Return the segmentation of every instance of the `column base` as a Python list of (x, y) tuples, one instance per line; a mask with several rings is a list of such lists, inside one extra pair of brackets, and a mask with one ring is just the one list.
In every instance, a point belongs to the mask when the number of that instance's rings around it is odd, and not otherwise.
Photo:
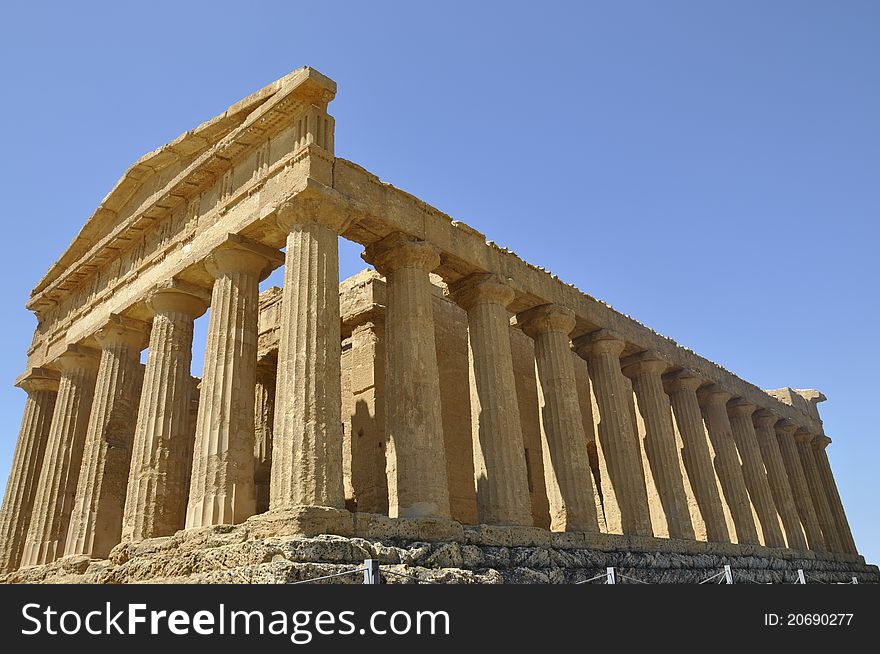
[(311, 537), (326, 534), (349, 536), (354, 534), (352, 515), (348, 510), (319, 506), (297, 506), (289, 509), (273, 510), (250, 517), (245, 522), (250, 538), (259, 538), (291, 536)]

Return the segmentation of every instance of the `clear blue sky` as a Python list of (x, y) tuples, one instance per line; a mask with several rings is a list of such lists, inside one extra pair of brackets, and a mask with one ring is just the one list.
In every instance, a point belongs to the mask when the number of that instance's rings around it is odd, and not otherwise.
[[(859, 547), (871, 562), (880, 562), (877, 498), (878, 442), (878, 207), (880, 200), (880, 3), (865, 1), (534, 2), (530, 3), (246, 2), (50, 3), (4, 2), (1, 39), (3, 153), (0, 159), (6, 251), (2, 259), (0, 394), (0, 476), (6, 479), (25, 397), (11, 383), (22, 370), (36, 320), (23, 308), (29, 292), (126, 168), (136, 159), (302, 64), (312, 66), (338, 81), (336, 155), (351, 159), (613, 306), (762, 387), (818, 387), (830, 398), (821, 408), (833, 444), (828, 450)], [(342, 275), (361, 268), (356, 247), (343, 248)], [(204, 324), (197, 337), (194, 373), (199, 374)]]

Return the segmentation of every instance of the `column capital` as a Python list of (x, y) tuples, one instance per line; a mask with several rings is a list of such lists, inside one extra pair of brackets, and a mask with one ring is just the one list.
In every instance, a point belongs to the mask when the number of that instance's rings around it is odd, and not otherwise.
[(784, 436), (789, 437), (793, 436), (797, 430), (798, 426), (788, 418), (781, 420), (776, 423), (776, 431)]
[(449, 285), (449, 297), (457, 304), (466, 310), (478, 304), (497, 304), (506, 309), (515, 297), (515, 292), (503, 279), (500, 275), (489, 273), (473, 273)]
[(668, 363), (659, 353), (649, 350), (628, 357), (621, 362), (623, 374), (629, 377), (633, 377), (643, 372), (651, 373), (661, 375), (670, 367)]
[(276, 249), (237, 234), (229, 233), (225, 241), (204, 259), (204, 264), (207, 272), (216, 278), (228, 273), (244, 273), (258, 276), (261, 280), (266, 278), (274, 269), (284, 264), (284, 254)]
[(103, 349), (121, 342), (141, 350), (146, 347), (149, 337), (150, 327), (148, 323), (116, 314), (111, 314), (106, 325), (98, 330), (93, 337)]
[(702, 388), (698, 392), (698, 398), (703, 405), (710, 406), (722, 406), (726, 408), (726, 405), (733, 395), (717, 384), (712, 384)]
[(816, 435), (806, 429), (798, 427), (794, 434), (794, 440), (798, 443), (811, 443)]
[(575, 351), (583, 358), (588, 358), (592, 355), (597, 354), (608, 354), (619, 357), (626, 346), (626, 341), (622, 336), (611, 330), (604, 328), (576, 338), (573, 343)]
[(742, 398), (735, 398), (731, 400), (727, 404), (728, 413), (731, 417), (735, 416), (750, 417), (756, 412), (757, 406)]
[(207, 309), (210, 304), (211, 295), (210, 291), (193, 284), (173, 278), (152, 291), (145, 302), (154, 315), (170, 312), (182, 313), (195, 319), (202, 315)]
[(38, 367), (31, 369), (22, 375), (16, 380), (15, 385), (30, 394), (37, 391), (46, 391), (57, 392), (58, 390), (60, 375), (57, 371), (46, 368)]
[(51, 362), (50, 366), (62, 372), (79, 369), (93, 370), (97, 370), (100, 360), (100, 351), (79, 345), (69, 345), (65, 351), (58, 356), (55, 360)]
[(380, 273), (384, 274), (403, 268), (418, 268), (430, 273), (440, 265), (439, 249), (430, 243), (410, 236), (400, 232), (393, 233), (366, 247), (361, 257), (368, 263), (375, 266)]
[(533, 338), (540, 334), (559, 332), (568, 337), (576, 325), (576, 321), (573, 312), (561, 306), (553, 304), (544, 304), (529, 309), (516, 315), (516, 322), (526, 334)]
[(828, 445), (832, 443), (832, 439), (825, 435), (821, 434), (814, 437), (812, 444), (814, 448), (818, 450), (822, 450), (826, 449)]
[(683, 369), (664, 375), (663, 380), (668, 391), (673, 392), (681, 390), (687, 390), (695, 392), (706, 383), (706, 380), (695, 372), (689, 369)]
[(275, 210), (276, 222), (280, 228), (288, 232), (292, 231), (297, 225), (308, 224), (315, 224), (325, 227), (338, 234), (342, 234), (353, 221), (354, 215), (343, 210), (341, 206), (326, 196), (327, 191), (323, 190), (319, 195), (312, 190), (294, 197), (280, 204)]
[(753, 421), (757, 426), (767, 428), (773, 428), (780, 419), (776, 414), (766, 409), (758, 409), (753, 415)]

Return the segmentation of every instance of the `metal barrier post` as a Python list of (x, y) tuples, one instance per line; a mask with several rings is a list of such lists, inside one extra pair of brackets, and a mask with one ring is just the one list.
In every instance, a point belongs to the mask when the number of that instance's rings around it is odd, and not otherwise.
[(381, 584), (381, 578), (380, 574), (379, 561), (375, 559), (365, 559), (364, 564), (364, 584)]
[(724, 567), (724, 576), (726, 584), (734, 584), (733, 574), (732, 573), (731, 566), (727, 563)]

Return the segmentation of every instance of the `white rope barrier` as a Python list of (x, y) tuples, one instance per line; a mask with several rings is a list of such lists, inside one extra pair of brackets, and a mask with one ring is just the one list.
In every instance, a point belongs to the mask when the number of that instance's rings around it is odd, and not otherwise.
[(321, 576), (305, 580), (302, 580), (294, 582), (290, 582), (289, 586), (290, 585), (306, 584), (311, 583), (322, 580), (327, 579), (349, 575), (364, 572), (365, 568), (361, 567), (353, 570)]

